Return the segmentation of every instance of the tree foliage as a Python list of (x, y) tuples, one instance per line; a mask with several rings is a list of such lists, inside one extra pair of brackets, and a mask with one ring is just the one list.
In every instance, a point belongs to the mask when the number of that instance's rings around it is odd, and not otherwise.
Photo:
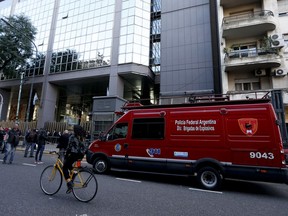
[(35, 38), (36, 33), (36, 29), (28, 18), (23, 15), (14, 15), (16, 16), (7, 17), (3, 19), (7, 21), (7, 23), (2, 20), (0, 22), (0, 71), (2, 71), (5, 76), (12, 76), (16, 74), (25, 64), (27, 59), (28, 59), (33, 55), (34, 47), (32, 42)]

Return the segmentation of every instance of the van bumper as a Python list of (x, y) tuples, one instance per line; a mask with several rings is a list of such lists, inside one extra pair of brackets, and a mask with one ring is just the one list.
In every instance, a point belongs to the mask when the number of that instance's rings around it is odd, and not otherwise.
[(287, 184), (288, 186), (288, 169), (287, 167), (284, 171), (285, 179), (285, 184)]
[(284, 168), (278, 168), (258, 167), (251, 167), (239, 166), (235, 166), (233, 167), (226, 167), (225, 170), (225, 178), (240, 179), (244, 180), (259, 181), (266, 182), (279, 183), (283, 183), (288, 184), (288, 167)]

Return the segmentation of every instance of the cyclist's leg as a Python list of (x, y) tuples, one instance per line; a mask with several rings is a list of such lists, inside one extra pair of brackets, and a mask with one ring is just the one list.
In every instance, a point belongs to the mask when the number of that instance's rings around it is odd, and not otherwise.
[(70, 154), (70, 155), (66, 157), (63, 164), (63, 168), (62, 168), (65, 179), (67, 183), (67, 189), (66, 193), (70, 193), (73, 187), (73, 183), (71, 178), (70, 180), (69, 170), (72, 170), (72, 166), (75, 161), (75, 157), (74, 159), (73, 154)]

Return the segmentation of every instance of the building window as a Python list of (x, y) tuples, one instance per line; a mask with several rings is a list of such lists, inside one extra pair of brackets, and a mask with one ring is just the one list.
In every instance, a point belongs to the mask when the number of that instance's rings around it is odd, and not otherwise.
[(122, 0), (121, 22), (120, 37), (120, 41), (118, 63), (120, 64), (131, 63), (135, 63), (144, 65), (149, 66), (149, 50), (150, 28), (150, 7), (151, 2), (148, 0), (140, 0), (142, 1), (134, 0)]
[(232, 49), (231, 54), (230, 52), (229, 57), (239, 58), (242, 57), (252, 57), (257, 56), (257, 47), (256, 43), (252, 43), (250, 44), (241, 44), (233, 46)]
[(238, 91), (243, 91), (256, 90), (260, 90), (261, 88), (260, 82), (259, 79), (255, 78), (257, 79), (247, 79), (235, 80), (235, 90)]
[(283, 16), (288, 14), (288, 1), (286, 0), (279, 0), (277, 1), (278, 5), (278, 8), (279, 16)]
[(164, 119), (162, 118), (147, 118), (143, 119), (134, 119), (133, 123), (132, 134), (132, 138), (135, 139), (163, 139), (164, 137)]

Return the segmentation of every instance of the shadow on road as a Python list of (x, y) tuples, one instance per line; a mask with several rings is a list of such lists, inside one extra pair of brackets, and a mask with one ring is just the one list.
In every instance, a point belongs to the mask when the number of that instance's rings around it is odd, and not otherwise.
[[(259, 182), (245, 181), (228, 179), (223, 182), (223, 185), (221, 191), (224, 192), (232, 192), (248, 194), (254, 195), (258, 195), (269, 196), (269, 197), (274, 196), (278, 198), (283, 198), (287, 199), (288, 197), (288, 186), (284, 184), (278, 184)], [(142, 173), (130, 171), (113, 170), (108, 175), (118, 178), (124, 178), (142, 181), (157, 182), (157, 183), (178, 185), (196, 188), (198, 188), (197, 182), (195, 177), (169, 175), (158, 173)], [(283, 192), (283, 187), (287, 189)]]

